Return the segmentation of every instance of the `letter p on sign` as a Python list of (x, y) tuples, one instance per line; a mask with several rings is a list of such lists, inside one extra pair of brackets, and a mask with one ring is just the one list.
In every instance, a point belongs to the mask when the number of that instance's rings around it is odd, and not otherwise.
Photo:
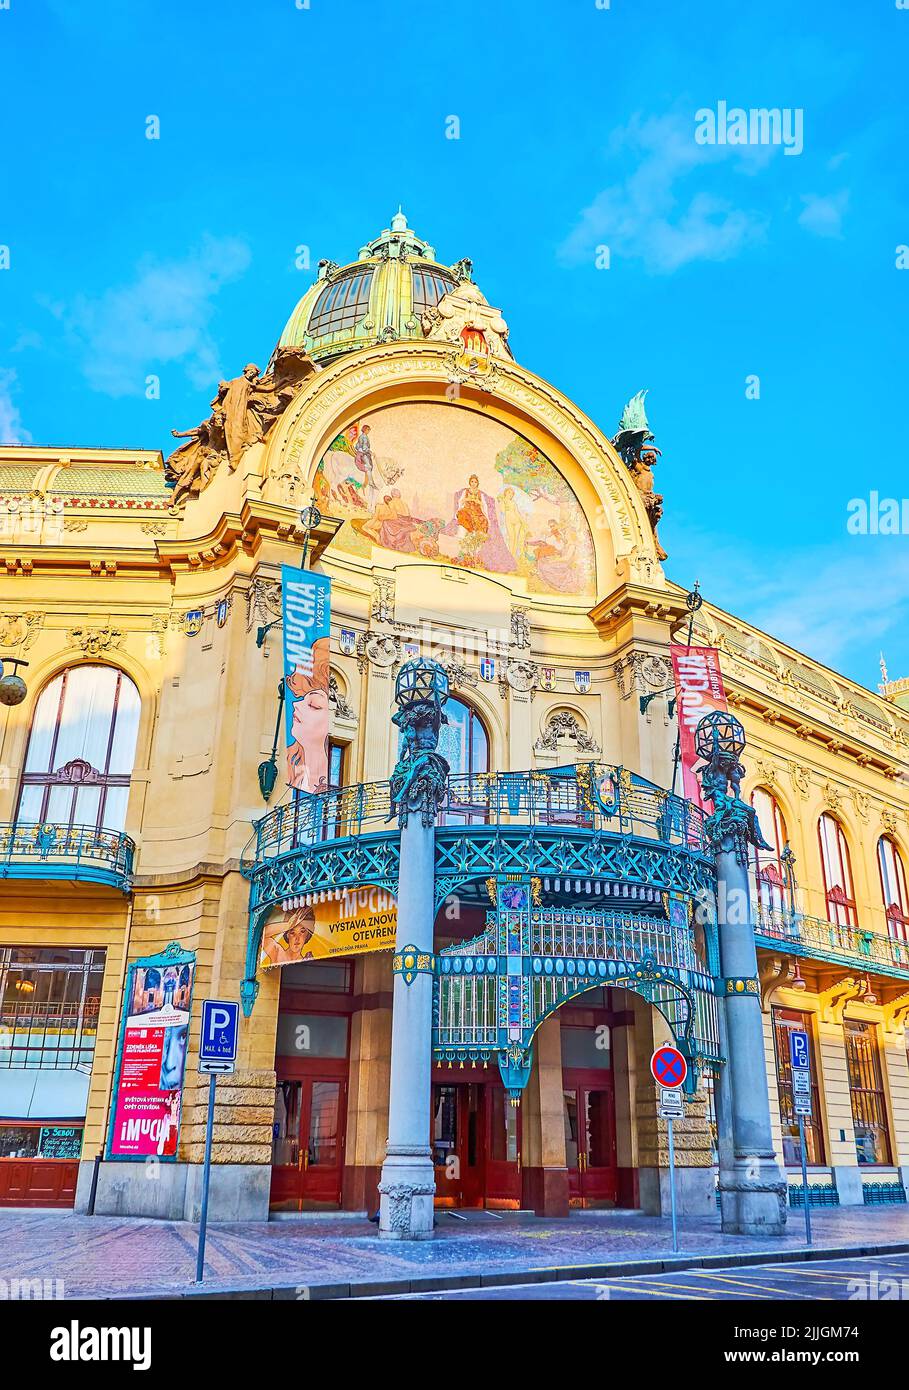
[(239, 1004), (227, 1001), (205, 1000), (202, 1006), (202, 1022), (199, 1057), (200, 1063), (213, 1062), (234, 1062), (237, 1056), (239, 1013)]

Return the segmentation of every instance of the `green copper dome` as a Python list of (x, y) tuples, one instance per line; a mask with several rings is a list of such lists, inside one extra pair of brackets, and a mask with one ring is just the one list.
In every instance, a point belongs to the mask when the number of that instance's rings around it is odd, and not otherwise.
[(324, 260), (320, 262), (317, 280), (298, 302), (281, 335), (279, 347), (303, 347), (316, 360), (323, 361), (353, 350), (399, 339), (419, 339), (423, 337), (422, 317), (436, 306), (444, 295), (471, 276), (471, 263), (465, 259), (449, 267), (438, 263), (434, 248), (414, 234), (400, 208), (387, 229), (361, 249), (357, 262), (343, 266)]

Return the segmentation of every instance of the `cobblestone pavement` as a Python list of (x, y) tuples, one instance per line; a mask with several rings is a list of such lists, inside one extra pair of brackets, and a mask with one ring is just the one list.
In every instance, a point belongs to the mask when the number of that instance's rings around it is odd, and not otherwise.
[[(580, 1278), (597, 1272), (589, 1266), (672, 1257), (669, 1221), (617, 1210), (599, 1213), (578, 1212), (561, 1221), (474, 1213), (464, 1222), (440, 1212), (432, 1241), (408, 1243), (378, 1241), (375, 1227), (365, 1220), (324, 1216), (296, 1221), (212, 1225), (207, 1236), (206, 1288), (210, 1292), (354, 1284), (358, 1294), (393, 1292), (385, 1285), (414, 1279), (464, 1277), (465, 1284), (487, 1276), (559, 1268)], [(79, 1216), (69, 1213), (0, 1209), (0, 1280), (58, 1279), (61, 1297), (115, 1297), (143, 1293), (186, 1293), (193, 1287), (197, 1228), (189, 1223)], [(890, 1244), (909, 1246), (909, 1208), (817, 1210), (813, 1213), (814, 1247), (860, 1249)], [(680, 1222), (680, 1255), (736, 1255), (766, 1251), (771, 1258), (784, 1250), (804, 1248), (802, 1213), (792, 1211), (786, 1235), (775, 1241), (721, 1235), (718, 1220)]]

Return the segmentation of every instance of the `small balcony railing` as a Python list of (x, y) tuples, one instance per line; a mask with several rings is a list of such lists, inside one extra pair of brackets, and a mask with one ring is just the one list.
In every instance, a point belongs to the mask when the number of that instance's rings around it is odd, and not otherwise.
[(124, 892), (130, 892), (134, 867), (135, 845), (132, 839), (123, 833), (94, 826), (16, 822), (0, 824), (0, 877), (78, 881), (90, 881), (114, 886)]
[[(438, 823), (443, 827), (499, 827), (519, 825), (643, 837), (679, 849), (702, 854), (707, 852), (703, 813), (698, 808), (624, 768), (594, 763), (528, 772), (495, 772), (450, 776)], [(247, 867), (307, 847), (384, 830), (394, 818), (390, 816), (389, 782), (373, 782), (297, 798), (277, 807), (257, 822), (254, 838), (243, 853)]]
[(886, 974), (909, 975), (909, 942), (856, 926), (838, 924), (796, 912), (769, 909), (761, 905), (755, 913), (755, 933), (759, 939), (764, 938), (768, 944), (780, 944), (799, 956), (840, 961), (867, 970), (875, 969)]

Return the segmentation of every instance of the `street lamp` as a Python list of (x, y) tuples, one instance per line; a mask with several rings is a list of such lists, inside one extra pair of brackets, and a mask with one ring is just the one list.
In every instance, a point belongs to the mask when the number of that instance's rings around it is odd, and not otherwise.
[(322, 514), (313, 502), (300, 512), (300, 524), (304, 532), (304, 542), (302, 560), (302, 569), (306, 567), (310, 536), (311, 532), (321, 524)]
[[(16, 672), (5, 674), (4, 664), (0, 661), (0, 704), (8, 706), (15, 706), (23, 702), (27, 693), (27, 687), (23, 678)], [(19, 659), (8, 659), (9, 663), (16, 667), (30, 665), (27, 661)]]
[(395, 693), (396, 702), (402, 709), (417, 702), (430, 700), (440, 709), (448, 699), (450, 688), (448, 675), (440, 664), (430, 659), (419, 657), (406, 662), (400, 669), (396, 680)]

